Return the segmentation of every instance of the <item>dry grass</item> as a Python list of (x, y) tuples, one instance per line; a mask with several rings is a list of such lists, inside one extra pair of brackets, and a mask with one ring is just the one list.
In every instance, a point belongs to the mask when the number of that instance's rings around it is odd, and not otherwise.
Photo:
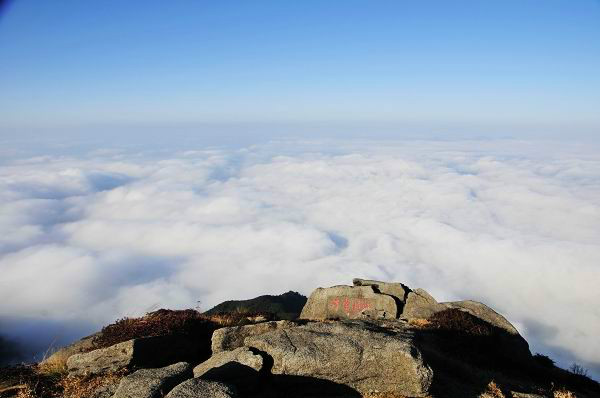
[[(271, 314), (252, 313), (242, 308), (232, 312), (206, 315), (190, 309), (176, 311), (163, 309), (149, 313), (139, 318), (125, 318), (103, 328), (102, 332), (90, 339), (90, 343), (78, 348), (78, 353), (106, 347), (135, 338), (178, 334), (191, 336), (206, 341), (206, 348), (210, 356), (210, 341), (213, 331), (219, 328), (260, 322), (274, 319)], [(76, 353), (68, 350), (58, 351), (37, 365), (0, 368), (0, 398), (7, 396), (21, 398), (52, 398), (56, 397), (73, 398), (87, 398), (97, 389), (115, 383), (122, 377), (124, 373), (115, 373), (95, 376), (77, 377), (68, 377), (66, 362), (69, 356)]]
[(118, 320), (114, 323), (104, 327), (99, 335), (93, 338), (91, 348), (95, 349), (108, 347), (135, 338), (180, 334), (193, 336), (194, 335), (201, 335), (212, 332), (215, 328), (214, 323), (198, 312), (192, 309), (184, 310), (168, 310), (162, 309), (138, 318), (125, 318)]
[(62, 375), (67, 373), (67, 367), (66, 362), (69, 356), (58, 356), (49, 361), (42, 362), (38, 365), (37, 370), (38, 372), (47, 375)]
[(505, 398), (504, 394), (500, 388), (496, 383), (496, 382), (492, 380), (486, 387), (486, 389), (480, 396), (479, 394), (479, 398)]
[(43, 370), (36, 366), (17, 366), (19, 367), (6, 368), (2, 369), (0, 376), (2, 383), (0, 387), (0, 397), (31, 398), (89, 398), (96, 389), (118, 383), (125, 373), (124, 371), (120, 372), (94, 376), (69, 377), (66, 373), (47, 373), (48, 369)]
[(565, 389), (561, 389), (559, 390), (555, 390), (553, 393), (553, 398), (576, 398), (576, 395), (572, 392)]
[(464, 311), (457, 309), (448, 309), (436, 313), (427, 320), (431, 323), (427, 325), (428, 328), (455, 331), (470, 335), (481, 336), (491, 336), (503, 332), (503, 331), (480, 319)]
[(425, 328), (431, 325), (431, 323), (429, 320), (421, 318), (417, 318), (419, 319), (413, 319), (409, 320), (409, 324), (412, 326), (419, 328)]
[(123, 372), (92, 376), (74, 377), (67, 376), (61, 379), (59, 383), (63, 390), (63, 398), (89, 398), (97, 390), (104, 387), (117, 384), (125, 373)]
[(214, 330), (221, 327), (234, 326), (265, 321), (274, 319), (272, 314), (266, 314), (249, 312), (241, 307), (232, 312), (207, 315), (200, 313), (193, 309), (181, 310), (169, 310), (161, 309), (147, 314), (139, 318), (123, 318), (103, 328), (100, 334), (93, 338), (91, 349), (103, 348), (135, 338), (180, 334), (192, 336), (211, 336)]
[(60, 397), (62, 392), (58, 382), (62, 376), (55, 374), (47, 374), (41, 373), (35, 365), (18, 366), (0, 369), (0, 380), (2, 380), (2, 386), (0, 390), (0, 396), (10, 396), (20, 398), (43, 398)]

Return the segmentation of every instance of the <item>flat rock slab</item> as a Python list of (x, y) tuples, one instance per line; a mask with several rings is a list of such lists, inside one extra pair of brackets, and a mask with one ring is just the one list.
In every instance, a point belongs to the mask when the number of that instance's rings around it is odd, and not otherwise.
[(112, 398), (161, 398), (177, 385), (193, 376), (191, 365), (185, 362), (182, 362), (165, 367), (154, 369), (141, 369), (123, 378)]
[(237, 393), (234, 387), (215, 381), (204, 380), (197, 378), (192, 378), (178, 385), (165, 396), (165, 398), (234, 398), (238, 397)]
[(220, 352), (232, 350), (244, 346), (244, 338), (258, 335), (281, 328), (287, 328), (297, 326), (292, 321), (274, 321), (242, 326), (228, 327), (218, 329), (213, 332), (212, 339), (212, 354), (214, 355)]
[(392, 296), (378, 293), (374, 290), (373, 286), (336, 286), (327, 288), (317, 288), (310, 296), (300, 315), (300, 319), (315, 320), (338, 319), (389, 319), (396, 318), (398, 313), (398, 308), (395, 300)]
[(188, 337), (174, 335), (172, 336), (164, 336), (148, 337), (129, 340), (109, 347), (98, 349), (85, 353), (71, 355), (67, 361), (67, 368), (70, 375), (90, 375), (114, 372), (127, 367), (138, 367), (142, 368), (159, 367), (178, 362), (195, 359), (201, 342)]
[(347, 322), (315, 322), (289, 329), (280, 329), (257, 336), (246, 338), (245, 344), (269, 355), (273, 360), (271, 372), (277, 375), (303, 376), (326, 380), (348, 386), (363, 394), (381, 393), (418, 397), (427, 395), (432, 379), (433, 373), (430, 367), (425, 364), (419, 350), (413, 343), (413, 335), (409, 333), (393, 333), (359, 321)]

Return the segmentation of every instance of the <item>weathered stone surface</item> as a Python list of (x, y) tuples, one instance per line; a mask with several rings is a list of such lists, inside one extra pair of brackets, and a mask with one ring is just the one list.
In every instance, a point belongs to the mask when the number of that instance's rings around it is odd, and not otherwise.
[(69, 357), (75, 354), (81, 353), (85, 351), (89, 351), (93, 349), (93, 338), (100, 335), (101, 332), (99, 332), (83, 338), (67, 346), (60, 348), (47, 358), (40, 362), (40, 366), (45, 367), (52, 367), (57, 368), (66, 367), (66, 363)]
[(378, 292), (389, 295), (393, 296), (401, 302), (405, 302), (406, 294), (411, 290), (401, 283), (394, 283), (371, 280), (362, 279), (358, 278), (353, 278), (353, 286), (370, 286), (375, 287)]
[[(511, 391), (512, 398), (546, 398), (545, 396), (537, 394), (530, 393), (526, 393), (518, 392)], [(495, 398), (497, 397), (493, 397), (491, 398)]]
[(165, 398), (235, 398), (238, 396), (234, 387), (215, 381), (204, 380), (197, 378), (192, 378), (178, 385), (165, 396)]
[(470, 300), (461, 301), (442, 303), (444, 305), (449, 308), (459, 309), (467, 312), (474, 316), (483, 320), (491, 324), (492, 325), (504, 330), (510, 334), (519, 335), (517, 329), (504, 317), (486, 305), (482, 303)]
[(123, 368), (132, 366), (144, 368), (159, 367), (182, 361), (194, 360), (200, 343), (197, 339), (174, 335), (172, 336), (165, 336), (149, 337), (129, 340), (109, 347), (95, 350), (86, 353), (74, 354), (67, 361), (67, 367), (70, 375), (87, 375), (113, 372)]
[(223, 351), (231, 350), (244, 346), (244, 338), (257, 335), (280, 328), (287, 328), (297, 326), (292, 321), (283, 321), (273, 321), (250, 325), (231, 327), (222, 328), (215, 331), (212, 336), (212, 351), (213, 355)]
[(418, 288), (408, 293), (406, 301), (402, 313), (400, 317), (404, 319), (426, 319), (434, 314), (447, 308), (446, 306), (437, 302), (429, 293), (422, 289)]
[(353, 319), (370, 318), (374, 319), (387, 318), (396, 318), (398, 311), (395, 299), (388, 295), (380, 294), (375, 292), (372, 286), (345, 286), (343, 285), (326, 288), (318, 288), (312, 293), (302, 311), (300, 319), (316, 320), (335, 319)]
[(200, 364), (193, 369), (194, 377), (200, 377), (205, 375), (205, 374), (213, 369), (220, 367), (228, 363), (235, 362), (248, 367), (256, 371), (260, 371), (263, 366), (263, 359), (260, 355), (252, 353), (248, 347), (241, 347), (231, 351), (223, 351), (214, 355), (206, 361)]
[(273, 359), (272, 374), (303, 376), (327, 380), (351, 387), (363, 394), (378, 392), (385, 394), (398, 394), (414, 397), (426, 396), (432, 381), (432, 369), (424, 363), (420, 352), (413, 343), (413, 336), (409, 333), (393, 333), (359, 321), (347, 322), (315, 322), (289, 329), (280, 329), (257, 336), (246, 338), (245, 344), (266, 353)]
[(94, 350), (87, 353), (75, 354), (69, 357), (67, 361), (67, 366), (68, 370), (71, 375), (86, 375), (113, 372), (126, 367), (132, 363), (134, 348), (134, 340), (130, 340), (106, 348)]
[(185, 380), (192, 377), (192, 370), (191, 365), (185, 362), (181, 362), (166, 367), (154, 369), (141, 369), (123, 378), (112, 398), (158, 398), (162, 397), (173, 388)]
[(116, 382), (104, 384), (95, 389), (90, 396), (85, 398), (112, 398), (118, 387), (119, 383), (118, 381), (114, 381)]

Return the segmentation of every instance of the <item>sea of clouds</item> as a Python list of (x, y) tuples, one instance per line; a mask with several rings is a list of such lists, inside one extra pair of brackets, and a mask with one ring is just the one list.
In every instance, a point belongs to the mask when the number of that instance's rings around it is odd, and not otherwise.
[(565, 367), (576, 361), (600, 376), (600, 152), (584, 145), (502, 140), (474, 141), (336, 141), (322, 142), (278, 141), (236, 149), (213, 148), (179, 151), (97, 150), (76, 155), (22, 156), (11, 152), (0, 164), (0, 347), (18, 347), (24, 356), (40, 355), (47, 346), (66, 343), (123, 316), (135, 316), (159, 308), (208, 308), (222, 301), (295, 290), (307, 295), (316, 287), (350, 283), (353, 276), (401, 282), (430, 291), (438, 300), (475, 299), (489, 304), (510, 319), (530, 343), (532, 351), (548, 354)]

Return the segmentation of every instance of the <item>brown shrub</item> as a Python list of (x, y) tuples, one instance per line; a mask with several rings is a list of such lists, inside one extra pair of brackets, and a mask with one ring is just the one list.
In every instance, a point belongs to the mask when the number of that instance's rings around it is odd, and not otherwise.
[(61, 377), (55, 374), (51, 375), (40, 373), (35, 365), (21, 365), (19, 366), (8, 367), (0, 369), (0, 379), (2, 382), (2, 394), (7, 393), (7, 396), (15, 396), (19, 398), (48, 398), (60, 396), (61, 389), (58, 383)]
[(423, 328), (428, 327), (432, 324), (431, 323), (429, 320), (420, 318), (416, 318), (418, 319), (413, 319), (409, 320), (409, 324), (418, 328)]
[(273, 314), (248, 312), (242, 309), (228, 313), (221, 313), (206, 315), (192, 309), (180, 310), (171, 310), (161, 309), (137, 318), (125, 318), (118, 320), (114, 323), (104, 327), (101, 332), (93, 338), (91, 349), (103, 348), (135, 338), (180, 334), (202, 338), (207, 336), (210, 340), (212, 332), (218, 328), (259, 322), (274, 319)]
[(118, 320), (114, 323), (104, 327), (99, 335), (94, 337), (92, 343), (93, 349), (108, 347), (121, 342), (136, 338), (178, 334), (187, 335), (196, 335), (200, 336), (212, 333), (216, 327), (215, 323), (200, 313), (192, 309), (184, 310), (169, 310), (161, 309), (139, 318), (125, 318)]
[(492, 380), (486, 387), (486, 390), (478, 397), (481, 398), (505, 398), (504, 394), (500, 388), (496, 383), (496, 382)]
[(490, 336), (496, 334), (499, 330), (488, 323), (464, 311), (457, 309), (447, 309), (436, 313), (427, 320), (430, 322), (429, 328), (446, 330), (451, 331), (456, 331), (470, 335), (483, 336)]
[(561, 389), (553, 392), (553, 397), (556, 398), (576, 398), (576, 395), (572, 392), (565, 389)]
[(100, 388), (118, 383), (124, 375), (124, 372), (116, 372), (118, 373), (113, 373), (91, 376), (65, 377), (60, 380), (59, 384), (63, 390), (63, 398), (86, 398), (92, 396), (93, 393)]

